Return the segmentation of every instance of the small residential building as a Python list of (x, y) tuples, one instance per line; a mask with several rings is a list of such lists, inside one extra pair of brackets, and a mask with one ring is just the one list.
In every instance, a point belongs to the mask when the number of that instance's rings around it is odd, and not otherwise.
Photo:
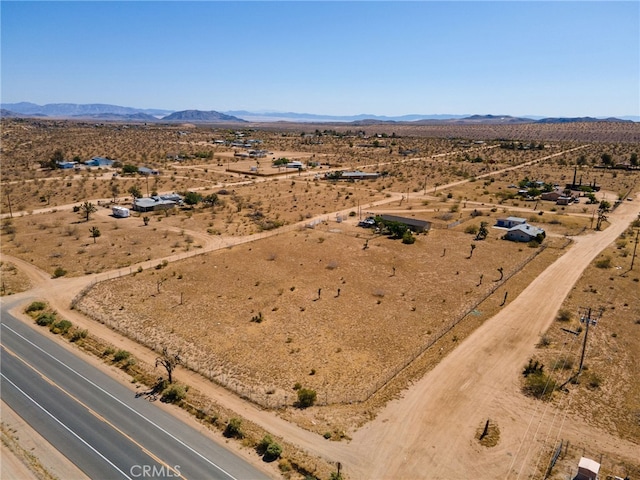
[(138, 173), (144, 175), (159, 175), (160, 172), (157, 170), (146, 167), (138, 167)]
[(573, 201), (574, 200), (573, 197), (569, 196), (563, 196), (565, 195), (561, 196), (556, 200), (556, 204), (559, 205), (570, 205)]
[(553, 191), (549, 192), (545, 192), (541, 194), (541, 200), (552, 201), (556, 202), (559, 198), (563, 196), (562, 192), (556, 191)]
[(295, 169), (303, 169), (306, 167), (305, 166), (302, 162), (298, 161), (290, 161), (292, 162), (288, 162), (285, 166), (286, 168)]
[(76, 163), (77, 162), (69, 161), (64, 161), (62, 162), (57, 162), (58, 168), (63, 169), (72, 169), (75, 167)]
[(429, 231), (431, 227), (431, 222), (423, 220), (413, 218), (396, 216), (394, 215), (383, 214), (379, 216), (385, 221), (394, 222), (400, 223), (405, 225), (415, 232), (420, 232)]
[(507, 240), (521, 242), (529, 242), (534, 240), (538, 240), (540, 234), (543, 238), (545, 235), (545, 231), (542, 229), (525, 223), (510, 227), (504, 237)]
[(133, 210), (140, 212), (145, 212), (161, 210), (165, 210), (174, 208), (178, 203), (177, 201), (165, 199), (159, 196), (152, 196), (154, 197), (139, 198), (135, 198), (133, 204)]
[(85, 162), (85, 165), (92, 167), (110, 167), (112, 166), (114, 162), (113, 160), (102, 157), (98, 157), (96, 156)]
[(524, 218), (510, 216), (512, 217), (502, 218), (497, 220), (497, 224), (496, 225), (497, 227), (506, 228), (511, 228), (517, 225), (521, 225), (526, 223), (526, 219)]
[(599, 463), (591, 459), (585, 457), (581, 457), (578, 466), (578, 473), (575, 478), (575, 480), (598, 480), (598, 474), (600, 467)]
[(379, 178), (380, 174), (376, 172), (370, 173), (372, 172), (364, 172), (356, 170), (357, 171), (344, 171), (339, 179), (340, 180), (357, 180), (374, 179)]
[(113, 206), (112, 209), (113, 216), (117, 218), (128, 218), (130, 215), (130, 211), (128, 208), (119, 206)]

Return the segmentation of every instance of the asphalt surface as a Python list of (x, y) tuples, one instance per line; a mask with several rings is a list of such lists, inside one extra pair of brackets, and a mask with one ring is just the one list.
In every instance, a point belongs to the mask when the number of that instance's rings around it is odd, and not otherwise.
[(232, 452), (195, 430), (142, 396), (136, 398), (135, 393), (47, 337), (48, 333), (44, 328), (42, 333), (29, 327), (6, 312), (7, 306), (3, 305), (1, 316), (1, 371), (0, 375), (1, 397), (10, 407), (89, 477), (96, 479), (120, 479), (163, 478), (260, 480), (269, 478)]

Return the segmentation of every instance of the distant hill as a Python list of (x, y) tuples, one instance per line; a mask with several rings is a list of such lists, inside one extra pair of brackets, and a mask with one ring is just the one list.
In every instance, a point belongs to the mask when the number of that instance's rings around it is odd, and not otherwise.
[(87, 114), (75, 115), (70, 118), (86, 119), (108, 121), (120, 121), (143, 122), (158, 122), (158, 118), (154, 116), (143, 113), (124, 114), (108, 113), (101, 113), (97, 114)]
[(564, 118), (544, 118), (537, 121), (537, 123), (545, 123), (549, 124), (560, 123), (581, 123), (604, 122), (632, 122), (632, 120), (626, 120), (613, 117), (598, 119), (600, 118), (588, 117), (582, 117)]
[(134, 115), (140, 113), (155, 117), (165, 116), (171, 113), (171, 110), (154, 109), (142, 109), (106, 104), (83, 104), (63, 103), (40, 105), (27, 102), (21, 102), (19, 103), (4, 103), (0, 105), (1, 108), (24, 115), (44, 115), (54, 117), (86, 117), (108, 114), (125, 115)]
[(36, 113), (28, 115), (5, 109), (6, 108), (1, 108), (0, 111), (0, 117), (3, 118), (14, 118), (37, 117), (46, 117), (46, 115)]
[(18, 114), (15, 112), (2, 108), (1, 110), (0, 108), (0, 117), (5, 118), (10, 118), (22, 116), (19, 114)]
[(439, 120), (465, 117), (467, 115), (452, 115), (444, 114), (432, 115), (410, 114), (399, 116), (384, 116), (369, 114), (347, 115), (326, 115), (305, 113), (285, 112), (275, 112), (271, 111), (263, 112), (254, 112), (243, 110), (236, 110), (234, 111), (225, 111), (224, 113), (238, 117), (248, 121), (257, 122), (271, 122), (286, 121), (298, 123), (309, 122), (362, 122), (369, 123), (370, 121), (385, 122), (406, 122), (426, 119)]
[(215, 111), (186, 110), (184, 111), (175, 112), (162, 118), (162, 121), (172, 121), (195, 122), (245, 122), (247, 121), (240, 118)]

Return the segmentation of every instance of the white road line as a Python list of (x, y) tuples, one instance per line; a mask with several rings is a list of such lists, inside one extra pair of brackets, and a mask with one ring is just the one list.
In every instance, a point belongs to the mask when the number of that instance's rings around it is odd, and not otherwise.
[(4, 375), (5, 374), (0, 373), (1, 377), (8, 382), (17, 390), (35, 405), (39, 408), (80, 441), (121, 474), (128, 480), (134, 480), (108, 459), (81, 437), (67, 426), (61, 421), (37, 402), (19, 387)]
[(229, 473), (198, 452), (178, 438), (155, 423), (110, 393), (58, 359), (14, 330), (10, 327), (3, 323), (0, 326), (7, 329), (61, 365), (78, 376), (97, 389), (120, 404), (127, 409), (141, 418), (193, 453), (228, 477), (233, 480), (238, 480)]

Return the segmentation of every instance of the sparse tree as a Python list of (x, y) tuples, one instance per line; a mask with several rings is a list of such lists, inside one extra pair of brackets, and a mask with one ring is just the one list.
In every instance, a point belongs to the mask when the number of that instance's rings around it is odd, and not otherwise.
[(504, 271), (503, 267), (500, 267), (497, 269), (500, 274), (500, 278), (496, 281), (501, 281), (503, 279), (504, 275)]
[(125, 164), (122, 168), (122, 173), (126, 175), (129, 174), (134, 174), (138, 172), (138, 168), (134, 165), (129, 164)]
[(96, 239), (101, 236), (101, 233), (97, 226), (95, 226), (90, 228), (90, 236), (94, 239), (94, 243), (96, 243)]
[(90, 216), (91, 214), (96, 212), (97, 210), (96, 206), (90, 202), (86, 201), (79, 206), (79, 210), (80, 214), (84, 217), (87, 222), (90, 220)]
[(134, 199), (141, 198), (142, 198), (142, 193), (138, 186), (134, 185), (128, 189), (128, 193), (131, 194)]
[(603, 153), (601, 156), (602, 163), (607, 166), (609, 166), (613, 163), (611, 155), (607, 153)]
[(631, 166), (637, 167), (639, 165), (637, 152), (636, 154), (635, 152), (631, 154), (630, 158), (630, 162)]
[(50, 160), (44, 164), (43, 165), (43, 166), (48, 167), (52, 169), (57, 169), (60, 162), (64, 162), (64, 155), (61, 149), (56, 149), (50, 158)]
[(479, 228), (478, 232), (475, 238), (475, 240), (485, 240), (488, 235), (488, 231), (487, 227), (488, 223), (486, 221), (482, 221)]
[(184, 194), (184, 202), (186, 205), (193, 206), (197, 205), (201, 200), (202, 202), (202, 195), (196, 192), (189, 191)]
[(596, 231), (601, 231), (602, 223), (607, 220), (607, 214), (610, 210), (611, 205), (608, 201), (602, 200), (598, 208), (598, 214), (596, 226)]
[(120, 193), (120, 189), (118, 184), (117, 183), (113, 183), (111, 186), (111, 191), (114, 204), (115, 203), (117, 198)]
[(151, 219), (147, 216), (143, 216), (143, 221), (145, 226), (147, 226), (150, 220)]
[(312, 406), (315, 402), (317, 396), (316, 391), (311, 389), (302, 388), (297, 391), (298, 399), (297, 406), (300, 408), (306, 408)]
[(475, 244), (471, 244), (470, 254), (468, 258), (471, 259), (474, 251), (476, 247), (476, 245)]
[(171, 385), (173, 372), (176, 367), (182, 363), (182, 360), (180, 356), (180, 351), (174, 354), (169, 352), (168, 348), (164, 345), (161, 356), (157, 357), (155, 365), (156, 367), (160, 366), (164, 367), (167, 372), (168, 376), (168, 381)]
[(214, 193), (213, 193), (206, 196), (202, 199), (203, 203), (209, 206), (213, 207), (219, 203), (219, 201), (218, 196)]

